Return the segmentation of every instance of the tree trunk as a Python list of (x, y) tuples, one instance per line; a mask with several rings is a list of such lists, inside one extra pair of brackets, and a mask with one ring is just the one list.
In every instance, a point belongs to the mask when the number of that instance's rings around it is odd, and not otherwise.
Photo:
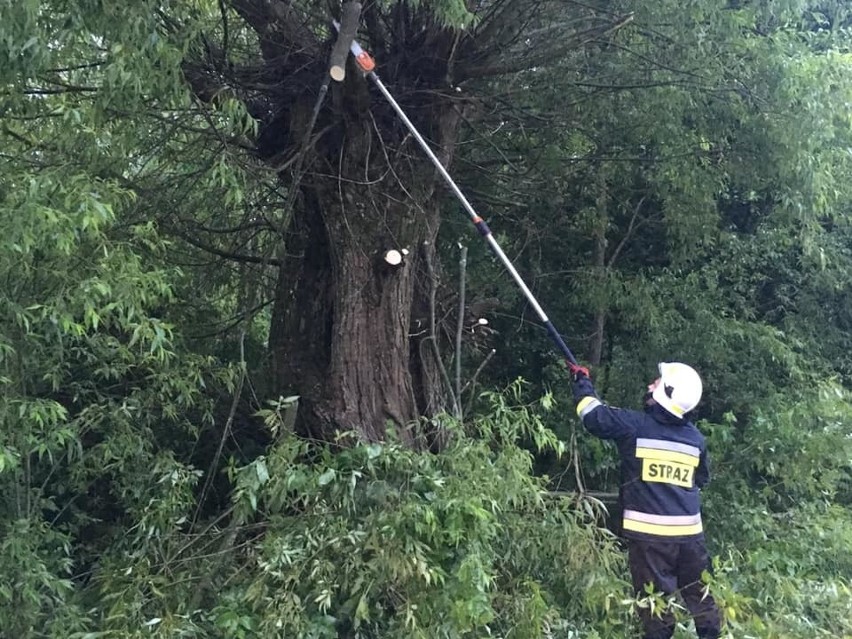
[[(435, 246), (439, 223), (439, 203), (434, 191), (439, 177), (398, 116), (350, 58), (343, 83), (330, 83), (328, 62), (336, 34), (328, 29), (330, 18), (340, 18), (338, 4), (273, 0), (226, 0), (220, 3), (221, 42), (212, 32), (200, 40), (204, 45), (182, 67), (197, 99), (217, 105), (231, 98), (240, 99), (258, 127), (255, 155), (277, 172), (287, 196), (280, 222), (269, 221), (268, 229), (283, 237), (277, 260), (256, 259), (279, 268), (273, 299), (269, 343), (272, 392), (301, 396), (295, 429), (327, 441), (339, 431), (355, 431), (363, 440), (382, 440), (390, 423), (408, 445), (441, 446), (441, 432), (414, 433), (411, 425), (445, 410), (448, 387), (438, 352), (433, 304), (438, 268)], [(510, 3), (493, 9), (476, 2), (468, 7), (482, 19), (477, 29), (461, 30), (447, 26), (448, 15), (427, 3), (365, 3), (358, 37), (375, 55), (380, 73), (410, 119), (448, 167), (461, 121), (457, 109), (473, 110), (478, 103), (458, 82), (468, 79), (535, 69), (561, 58), (563, 53), (592, 35), (588, 28), (560, 37), (551, 49), (519, 37), (529, 21), (516, 19), (525, 12)], [(408, 249), (407, 260), (394, 268), (380, 260), (389, 249)], [(232, 28), (232, 12), (240, 17), (241, 28)], [(241, 135), (235, 139), (243, 149), (246, 140)], [(251, 212), (252, 228), (260, 217)]]
[[(373, 104), (373, 113), (379, 116), (348, 119), (337, 131), (330, 132), (312, 171), (305, 175), (292, 219), (273, 306), (270, 340), (274, 386), (279, 392), (299, 394), (301, 401), (297, 428), (310, 436), (327, 440), (342, 431), (355, 431), (363, 441), (383, 440), (390, 424), (407, 446), (429, 445), (413, 427), (420, 416), (436, 414), (444, 409), (444, 390), (432, 349), (423, 340), (428, 338), (428, 297), (434, 284), (427, 275), (426, 260), (435, 261), (435, 241), (439, 224), (439, 207), (435, 195), (436, 171), (388, 112), (387, 105)], [(440, 142), (444, 161), (448, 161), (459, 122), (453, 111), (447, 108), (444, 114), (433, 118), (432, 138)], [(387, 249), (407, 249), (406, 259), (396, 267), (382, 260)]]

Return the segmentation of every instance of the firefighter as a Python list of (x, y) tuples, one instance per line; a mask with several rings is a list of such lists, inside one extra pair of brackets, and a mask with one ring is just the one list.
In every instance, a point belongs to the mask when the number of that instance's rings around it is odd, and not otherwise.
[[(702, 572), (710, 569), (702, 525), (699, 490), (709, 482), (709, 464), (704, 437), (688, 418), (702, 397), (702, 381), (693, 367), (680, 363), (659, 363), (659, 376), (648, 388), (643, 412), (609, 407), (598, 399), (586, 368), (573, 364), (568, 365), (575, 381), (573, 389), (578, 414), (587, 430), (598, 438), (614, 440), (618, 447), (621, 461), (620, 501), (623, 508), (622, 531), (628, 546), (628, 560), (634, 588), (637, 594), (644, 594), (649, 583), (656, 592), (668, 595), (679, 593), (693, 618), (699, 639), (716, 639), (720, 636), (721, 617), (717, 605), (702, 583)], [(639, 611), (646, 639), (669, 639), (674, 634), (675, 620), (671, 611), (651, 613), (647, 607)]]

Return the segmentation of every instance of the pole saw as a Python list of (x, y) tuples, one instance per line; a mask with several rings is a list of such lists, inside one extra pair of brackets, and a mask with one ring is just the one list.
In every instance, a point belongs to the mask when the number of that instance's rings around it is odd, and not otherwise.
[(425, 140), (382, 82), (375, 71), (375, 62), (369, 53), (363, 49), (354, 37), (360, 5), (348, 2), (343, 5), (342, 25), (335, 20), (334, 25), (339, 35), (332, 57), (330, 75), (336, 80), (342, 80), (345, 75), (340, 59), (340, 50), (344, 51), (347, 43), (358, 67), (375, 85), (405, 125), (465, 209), (480, 235), (486, 240), (492, 251), (503, 264), (535, 311), (553, 341), (570, 364), (578, 366), (577, 360), (523, 279), (497, 242), (485, 220), (479, 215)]

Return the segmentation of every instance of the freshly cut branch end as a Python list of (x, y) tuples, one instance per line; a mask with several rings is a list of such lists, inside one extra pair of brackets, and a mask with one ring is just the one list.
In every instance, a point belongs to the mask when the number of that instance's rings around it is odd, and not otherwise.
[(397, 266), (401, 264), (403, 259), (403, 255), (400, 251), (395, 249), (391, 249), (386, 252), (384, 256), (384, 261), (388, 264), (392, 266)]
[(352, 42), (356, 34), (359, 22), (361, 7), (360, 2), (343, 2), (341, 13), (341, 19), (338, 31), (338, 36), (331, 53), (330, 60), (329, 73), (332, 79), (339, 82), (345, 80), (346, 64)]

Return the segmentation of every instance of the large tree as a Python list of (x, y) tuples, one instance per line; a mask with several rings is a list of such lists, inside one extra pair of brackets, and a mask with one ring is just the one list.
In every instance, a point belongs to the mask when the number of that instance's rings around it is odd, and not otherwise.
[[(310, 0), (212, 0), (166, 4), (151, 1), (124, 13), (86, 3), (26, 4), (6, 12), (7, 72), (19, 119), (6, 133), (10, 143), (44, 160), (87, 162), (73, 147), (93, 149), (93, 176), (134, 196), (136, 203), (121, 219), (130, 226), (148, 222), (180, 241), (169, 246), (170, 264), (207, 267), (189, 269), (176, 312), (212, 324), (198, 333), (223, 332), (220, 312), (234, 312), (231, 335), (246, 334), (254, 316), (269, 322), (264, 395), (299, 395), (299, 431), (327, 440), (337, 430), (355, 430), (368, 440), (382, 439), (390, 423), (409, 445), (429, 445), (432, 433), (415, 433), (410, 427), (420, 417), (434, 415), (454, 405), (442, 366), (434, 300), (441, 270), (435, 244), (447, 195), (436, 172), (391, 107), (351, 62), (344, 83), (329, 82), (328, 66), (340, 4)], [(568, 64), (593, 40), (612, 37), (630, 14), (598, 10), (593, 3), (437, 0), (428, 2), (364, 2), (357, 39), (376, 56), (378, 72), (445, 166), (450, 166), (463, 124), (511, 99), (511, 92), (481, 92), (500, 76), (511, 76), (521, 86), (529, 74)], [(389, 249), (408, 249), (407, 261), (392, 269), (380, 257)], [(69, 121), (60, 131), (78, 136), (46, 143), (58, 113)]]
[[(222, 4), (219, 24), (203, 32), (185, 63), (186, 76), (199, 100), (214, 103), (225, 95), (238, 99), (257, 123), (256, 133), (244, 142), (266, 171), (272, 169), (283, 190), (278, 206), (264, 215), (248, 209), (247, 215), (276, 236), (273, 255), (247, 255), (243, 244), (237, 258), (262, 262), (275, 269), (269, 341), (273, 392), (301, 396), (300, 424), (304, 431), (323, 438), (337, 429), (355, 429), (368, 439), (381, 439), (389, 422), (412, 444), (418, 435), (408, 428), (420, 416), (429, 416), (449, 407), (432, 315), (438, 265), (435, 243), (440, 223), (442, 194), (437, 174), (392, 109), (351, 62), (344, 83), (331, 83), (329, 98), (322, 103), (334, 33), (328, 25), (340, 12), (336, 3), (269, 0), (235, 0)], [(358, 38), (375, 55), (380, 75), (446, 167), (452, 161), (462, 121), (483, 106), (469, 88), (486, 78), (504, 74), (521, 75), (537, 67), (559, 64), (593, 38), (619, 25), (618, 14), (599, 14), (586, 3), (442, 0), (433, 2), (365, 2)], [(217, 246), (217, 239), (190, 222), (182, 231), (205, 247)], [(387, 249), (408, 249), (408, 260), (398, 268), (390, 268), (380, 259)]]

